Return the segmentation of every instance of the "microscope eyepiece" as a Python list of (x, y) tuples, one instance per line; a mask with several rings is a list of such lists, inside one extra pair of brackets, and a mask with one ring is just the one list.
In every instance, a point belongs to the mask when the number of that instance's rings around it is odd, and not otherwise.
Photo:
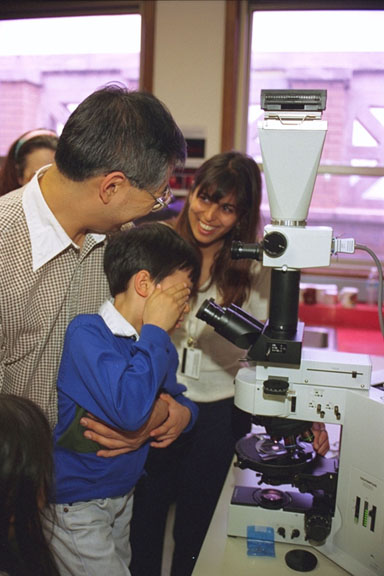
[(196, 314), (197, 318), (204, 321), (215, 329), (215, 331), (240, 348), (246, 349), (258, 339), (264, 325), (258, 321), (239, 307), (232, 303), (228, 308), (222, 307), (211, 298), (204, 301)]
[(262, 248), (260, 244), (256, 243), (244, 243), (240, 241), (233, 241), (231, 247), (231, 258), (236, 260), (243, 259), (252, 259), (260, 261), (262, 260)]
[(225, 313), (225, 309), (216, 303), (213, 298), (211, 298), (204, 301), (196, 314), (197, 318), (202, 320), (208, 324), (214, 327), (222, 322), (221, 320)]

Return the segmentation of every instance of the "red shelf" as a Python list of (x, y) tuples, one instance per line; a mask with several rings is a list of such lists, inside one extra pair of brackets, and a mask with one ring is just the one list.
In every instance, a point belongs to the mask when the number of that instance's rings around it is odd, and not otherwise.
[(299, 309), (299, 319), (309, 325), (319, 325), (341, 327), (369, 329), (370, 330), (380, 330), (377, 307), (365, 304), (358, 304), (353, 308), (347, 308), (338, 304), (334, 306), (327, 306), (320, 304), (308, 305), (304, 304), (300, 304)]
[(374, 330), (369, 330), (353, 328), (354, 329), (346, 328), (337, 328), (337, 348), (339, 351), (346, 352), (384, 356), (384, 340), (380, 331)]
[(344, 352), (360, 353), (364, 353), (376, 355), (384, 355), (384, 339), (381, 333), (380, 328), (377, 307), (365, 304), (358, 304), (353, 308), (346, 308), (340, 305), (330, 306), (319, 304), (310, 305), (300, 304), (299, 311), (299, 319), (309, 326), (330, 326), (335, 328), (337, 332), (337, 349)]

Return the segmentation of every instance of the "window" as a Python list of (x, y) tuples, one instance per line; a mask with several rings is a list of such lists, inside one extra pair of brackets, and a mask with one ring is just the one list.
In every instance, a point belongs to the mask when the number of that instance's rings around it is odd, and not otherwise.
[(132, 89), (138, 89), (140, 72), (141, 14), (129, 14), (80, 16), (53, 18), (42, 18), (7, 20), (0, 20), (0, 156), (5, 156), (11, 143), (23, 133), (34, 128), (43, 127), (52, 129), (59, 133), (71, 112), (91, 92), (110, 82), (122, 83)]
[[(384, 261), (384, 41), (382, 31), (384, 27), (384, 11), (315, 11), (258, 11), (252, 12), (252, 34), (247, 151), (261, 163), (257, 124), (264, 116), (260, 108), (260, 89), (303, 89), (318, 88), (327, 90), (327, 107), (323, 117), (328, 123), (328, 130), (307, 224), (332, 226), (335, 236), (353, 237), (358, 243), (368, 245)], [(266, 221), (270, 220), (266, 193), (262, 207)], [(356, 260), (365, 261), (369, 258), (365, 252), (355, 251)], [(352, 257), (347, 257), (350, 266)]]

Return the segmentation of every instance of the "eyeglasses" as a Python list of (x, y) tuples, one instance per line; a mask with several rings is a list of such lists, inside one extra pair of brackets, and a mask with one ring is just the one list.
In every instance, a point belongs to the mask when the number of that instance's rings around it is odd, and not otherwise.
[(148, 190), (146, 190), (147, 193), (151, 195), (155, 202), (154, 206), (152, 207), (151, 212), (155, 212), (160, 210), (164, 208), (169, 205), (174, 198), (171, 188), (170, 188), (168, 184), (164, 191), (160, 197), (156, 197), (153, 193)]

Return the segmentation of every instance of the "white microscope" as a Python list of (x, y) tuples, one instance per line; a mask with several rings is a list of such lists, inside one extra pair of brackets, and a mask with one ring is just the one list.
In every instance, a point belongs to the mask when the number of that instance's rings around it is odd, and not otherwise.
[[(302, 347), (304, 325), (298, 321), (300, 269), (330, 265), (331, 255), (345, 248), (333, 235), (332, 228), (307, 226), (306, 221), (327, 128), (322, 116), (326, 101), (326, 90), (262, 90), (261, 103), (265, 113), (259, 131), (263, 162), (271, 213), (271, 224), (265, 226), (262, 244), (233, 244), (232, 257), (262, 259), (263, 266), (272, 267), (269, 319), (264, 325), (233, 304), (224, 309), (212, 300), (206, 300), (196, 315), (213, 327), (216, 331), (239, 347), (247, 350), (247, 365), (239, 370), (235, 380), (235, 405), (252, 416), (252, 421), (264, 431), (249, 434), (236, 443), (237, 467), (255, 471), (255, 486), (236, 486), (229, 509), (228, 535), (247, 537), (247, 526), (273, 527), (275, 541), (312, 546), (355, 576), (384, 576), (384, 444), (381, 440), (381, 430), (384, 426), (384, 391), (371, 386), (371, 363), (368, 355), (342, 353), (327, 349), (316, 350)], [(312, 448), (311, 426), (313, 422), (340, 425), (340, 448), (337, 457), (327, 458), (317, 455)]]

